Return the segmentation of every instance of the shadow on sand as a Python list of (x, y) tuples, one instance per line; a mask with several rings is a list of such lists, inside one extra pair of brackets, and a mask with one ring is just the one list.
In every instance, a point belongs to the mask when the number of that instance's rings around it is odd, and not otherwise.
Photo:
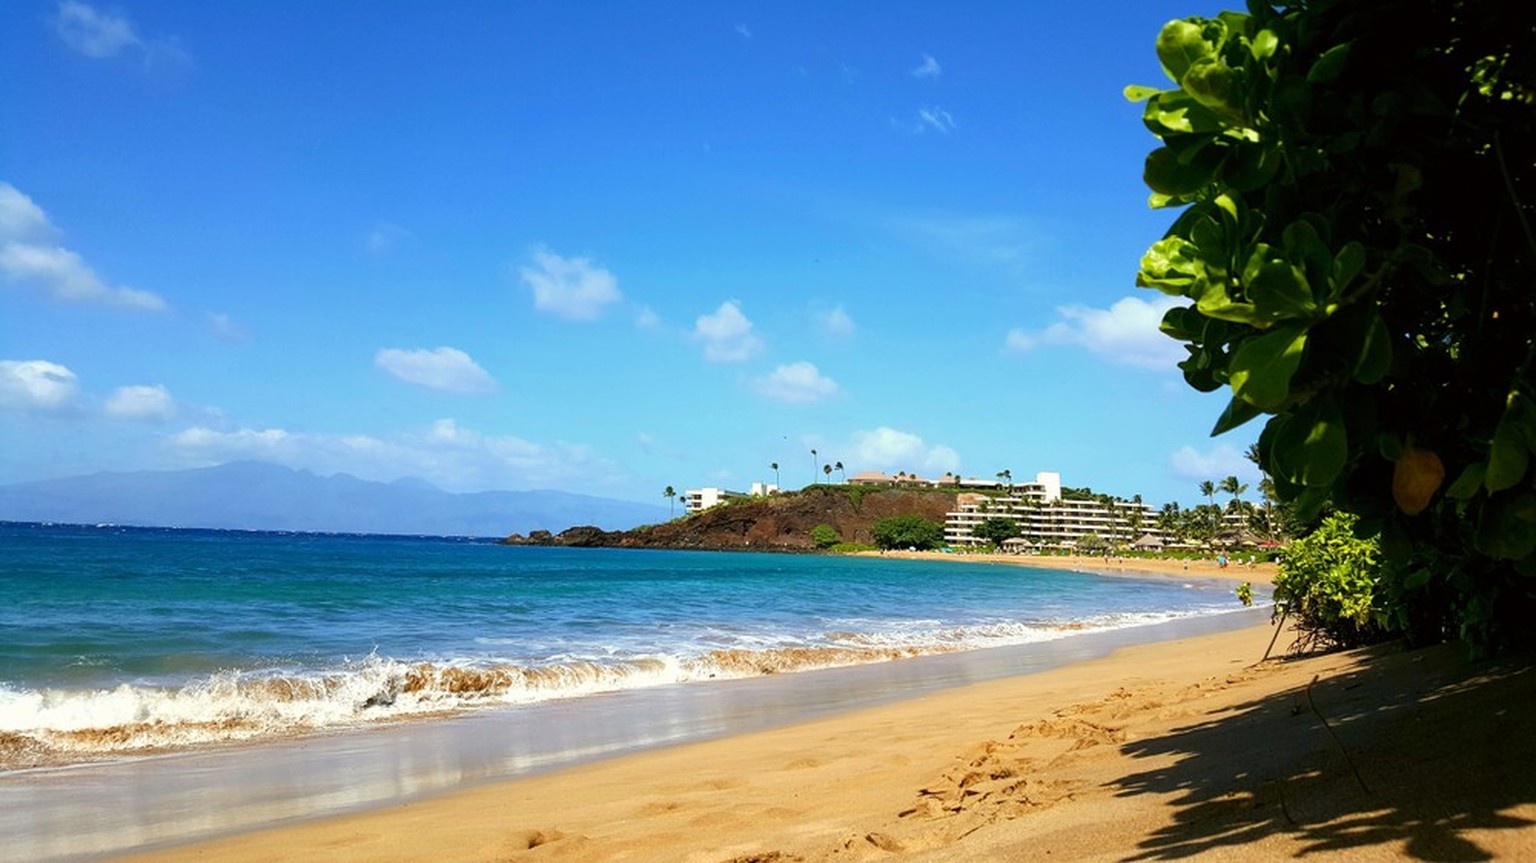
[[(1495, 665), (1466, 663), (1452, 647), (1413, 652), (1372, 650), (1362, 670), (1260, 700), (1211, 716), (1206, 722), (1121, 746), (1125, 756), (1173, 758), (1172, 766), (1128, 775), (1113, 784), (1120, 796), (1151, 792), (1177, 795), (1175, 823), (1148, 836), (1127, 860), (1164, 860), (1190, 857), (1284, 833), (1296, 838), (1301, 856), (1375, 845), (1382, 854), (1437, 861), (1493, 860), (1493, 852), (1478, 844), (1471, 831), (1531, 830), (1536, 821), (1536, 666), (1530, 657)], [(1535, 830), (1528, 841), (1536, 854)]]

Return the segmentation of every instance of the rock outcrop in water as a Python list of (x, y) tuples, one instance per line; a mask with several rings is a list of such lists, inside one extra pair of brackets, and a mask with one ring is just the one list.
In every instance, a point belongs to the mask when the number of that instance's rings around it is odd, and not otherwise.
[(502, 543), (512, 545), (774, 551), (805, 552), (817, 549), (810, 534), (817, 525), (830, 524), (842, 541), (873, 545), (872, 528), (877, 521), (893, 516), (914, 515), (942, 523), (947, 512), (956, 509), (956, 493), (939, 490), (890, 489), (860, 486), (821, 486), (764, 498), (740, 499), (660, 524), (609, 532), (593, 526), (574, 526), (556, 534), (544, 529), (508, 536)]

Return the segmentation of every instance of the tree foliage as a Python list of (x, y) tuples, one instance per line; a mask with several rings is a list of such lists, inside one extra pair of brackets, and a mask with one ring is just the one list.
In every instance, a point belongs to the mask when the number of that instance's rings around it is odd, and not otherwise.
[(837, 532), (831, 525), (823, 523), (812, 528), (810, 535), (813, 544), (822, 549), (828, 549), (838, 544), (841, 540)]
[(1144, 123), (1162, 142), (1145, 160), (1152, 207), (1183, 207), (1166, 235), (1143, 257), (1137, 283), (1191, 301), (1168, 311), (1160, 327), (1189, 350), (1180, 367), (1191, 387), (1230, 396), (1213, 435), (1265, 416), (1257, 453), (1277, 497), (1305, 524), (1315, 523), (1326, 504), (1358, 515), (1361, 534), (1381, 533), (1388, 623), (1421, 640), (1458, 636), (1489, 648), (1532, 637), (1536, 597), (1536, 394), (1531, 368), (1536, 344), (1536, 4), (1478, 0), (1302, 0), (1277, 6), (1254, 0), (1247, 12), (1170, 22), (1157, 38), (1156, 51), (1174, 88), (1128, 87), (1127, 96), (1145, 102)]
[(1020, 526), (1018, 521), (1014, 519), (1000, 516), (994, 516), (986, 519), (971, 529), (972, 536), (980, 540), (999, 546), (1007, 540), (1020, 535)]
[(901, 515), (889, 517), (876, 521), (872, 528), (872, 535), (876, 545), (883, 549), (914, 548), (921, 550), (935, 548), (943, 543), (943, 525), (915, 515)]

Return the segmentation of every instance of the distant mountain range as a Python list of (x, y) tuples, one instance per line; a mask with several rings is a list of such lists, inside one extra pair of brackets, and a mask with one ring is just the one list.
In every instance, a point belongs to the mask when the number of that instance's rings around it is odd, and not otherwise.
[(667, 520), (667, 507), (550, 490), (449, 493), (416, 478), (381, 484), (342, 474), (327, 477), (271, 464), (246, 461), (199, 469), (97, 474), (0, 486), (0, 520), (177, 527), (498, 537), (540, 529), (560, 530), (575, 525), (591, 525), (614, 531)]

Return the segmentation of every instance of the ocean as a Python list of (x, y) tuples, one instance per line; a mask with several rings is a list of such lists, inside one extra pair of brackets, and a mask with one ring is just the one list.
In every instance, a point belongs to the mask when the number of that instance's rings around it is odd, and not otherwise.
[[(356, 764), (338, 772), (352, 792), (341, 807), (452, 785), (487, 764), (485, 778), (742, 726), (672, 718), (660, 730), (646, 726), (715, 694), (795, 702), (782, 710), (756, 702), (738, 709), (760, 724), (885, 698), (922, 686), (957, 685), (981, 675), (973, 662), (936, 684), (902, 679), (916, 657), (1014, 655), (1027, 646), (1095, 645), (1094, 634), (1138, 632), (1153, 623), (1220, 617), (1239, 608), (1229, 582), (877, 557), (516, 547), (463, 538), (333, 535), (5, 523), (0, 528), (0, 798), (38, 803), (50, 790), (77, 801), (82, 775), (94, 786), (196, 763), (198, 776), (266, 746), (306, 740), (303, 764), (316, 763), (317, 744), (460, 734), (468, 722), (495, 723), (501, 740), (509, 722), (601, 727), (598, 740), (557, 740), (544, 751), (496, 755), (479, 744), (447, 778), (402, 780), (402, 767), (383, 771), (381, 796), (360, 792)], [(116, 841), (153, 842), (177, 837), (138, 823), (111, 829)], [(81, 851), (34, 823), (37, 856)], [(770, 677), (820, 682), (801, 689), (750, 689), (739, 682)], [(829, 676), (828, 668), (886, 669), (856, 678)], [(256, 820), (313, 814), (302, 804), (292, 813), (263, 811)]]

